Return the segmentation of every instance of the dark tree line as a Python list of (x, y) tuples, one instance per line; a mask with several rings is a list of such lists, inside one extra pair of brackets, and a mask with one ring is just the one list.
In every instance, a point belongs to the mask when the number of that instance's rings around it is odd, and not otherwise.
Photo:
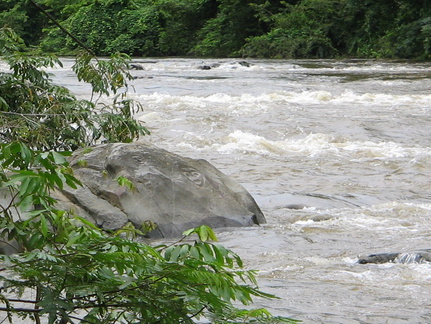
[[(136, 56), (211, 56), (226, 57), (233, 56), (279, 58), (314, 58), (347, 56), (362, 57), (431, 59), (431, 0), (289, 0), (285, 1), (261, 0), (37, 0), (38, 4), (51, 14), (98, 55), (109, 55), (116, 52), (122, 52)], [(0, 26), (7, 25), (15, 29), (27, 44), (45, 52), (54, 52), (60, 54), (73, 53), (78, 47), (74, 40), (66, 37), (36, 9), (29, 0), (3, 0), (0, 4)]]

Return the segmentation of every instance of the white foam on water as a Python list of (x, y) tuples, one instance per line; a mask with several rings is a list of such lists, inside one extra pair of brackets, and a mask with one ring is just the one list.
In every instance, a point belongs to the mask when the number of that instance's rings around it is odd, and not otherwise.
[(181, 95), (174, 95), (164, 92), (153, 92), (145, 94), (141, 93), (130, 93), (129, 96), (139, 101), (145, 106), (166, 110), (173, 108), (181, 104), (187, 109), (208, 108), (214, 111), (230, 111), (236, 115), (255, 113), (255, 114), (270, 110), (275, 110), (285, 107), (283, 110), (310, 105), (325, 105), (325, 109), (328, 109), (327, 105), (332, 105), (332, 109), (338, 109), (349, 111), (352, 109), (361, 109), (365, 106), (372, 105), (384, 109), (392, 110), (404, 107), (414, 107), (413, 114), (415, 110), (420, 110), (421, 113), (431, 111), (431, 95), (402, 95), (382, 93), (356, 93), (350, 90), (347, 90), (341, 93), (333, 93), (329, 91), (282, 91), (267, 93), (256, 95), (249, 93), (243, 93), (239, 95), (235, 95), (224, 93), (215, 93), (205, 96)]
[(199, 98), (199, 100), (204, 102), (211, 103), (220, 103), (227, 104), (238, 101), (238, 97), (235, 97), (227, 94), (221, 93), (216, 93), (203, 98)]
[(161, 113), (157, 112), (151, 112), (147, 113), (143, 113), (136, 119), (144, 122), (150, 122), (159, 121), (163, 119), (163, 117)]
[(416, 160), (426, 156), (431, 157), (431, 148), (425, 147), (408, 147), (392, 142), (376, 142), (366, 141), (362, 142), (356, 141), (351, 141), (353, 142), (337, 143), (336, 146), (341, 150), (347, 152), (351, 152), (356, 154), (359, 160), (372, 158), (375, 159), (385, 159), (408, 158)]
[(408, 274), (413, 276), (415, 280), (421, 280), (419, 281), (426, 280), (431, 280), (431, 263), (425, 263), (427, 262), (424, 263), (408, 264), (406, 268), (414, 270), (415, 271), (410, 274)]
[(382, 106), (389, 106), (412, 105), (412, 104), (419, 105), (429, 105), (431, 102), (431, 95), (404, 95), (381, 93), (363, 93), (365, 94), (356, 93), (350, 90), (345, 90), (340, 96), (334, 97), (333, 102), (342, 104), (349, 103), (363, 104), (364, 103), (371, 103)]
[(214, 149), (223, 154), (227, 154), (235, 152), (242, 152), (255, 153), (265, 155), (272, 155), (307, 154), (307, 156), (329, 155), (343, 156), (353, 161), (374, 160), (382, 160), (404, 158), (411, 159), (411, 163), (417, 163), (422, 159), (431, 157), (431, 148), (415, 147), (406, 147), (396, 143), (390, 142), (350, 141), (327, 134), (309, 134), (302, 138), (290, 138), (280, 141), (273, 141), (261, 136), (239, 130), (236, 130), (220, 140), (220, 142), (213, 144), (210, 149)]
[(215, 69), (223, 71), (228, 71), (230, 72), (235, 70), (242, 71), (250, 71), (250, 70), (254, 71), (258, 71), (262, 69), (261, 66), (253, 64), (241, 64), (241, 61), (233, 61), (231, 62), (224, 62), (219, 65), (214, 67)]
[[(372, 232), (380, 238), (397, 233), (402, 236), (410, 237), (427, 230), (429, 221), (431, 217), (431, 204), (394, 202), (386, 203), (358, 208), (309, 209), (303, 211), (309, 214), (308, 219), (305, 213), (301, 219), (293, 222), (289, 227), (293, 231), (303, 231), (311, 228), (316, 229), (321, 229), (322, 231), (333, 230), (343, 231), (343, 230), (355, 228), (359, 231), (367, 232), (370, 237)], [(330, 215), (331, 217), (315, 220), (315, 215)]]
[(267, 140), (263, 137), (249, 133), (244, 132), (237, 130), (227, 136), (221, 140), (221, 143), (217, 143), (212, 145), (212, 149), (215, 149), (219, 152), (223, 154), (227, 154), (238, 151), (241, 152), (254, 152), (260, 154), (265, 155), (271, 152), (275, 152), (278, 154), (283, 153), (283, 148), (275, 142)]
[(358, 72), (365, 71), (369, 73), (372, 72), (380, 72), (389, 73), (393, 72), (402, 73), (410, 72), (410, 73), (427, 71), (427, 67), (416, 65), (412, 65), (406, 64), (398, 65), (400, 64), (394, 65), (389, 63), (387, 64), (375, 64), (374, 62), (371, 64), (358, 64), (342, 66), (342, 65), (333, 68), (337, 69), (350, 72)]
[(383, 204), (375, 205), (370, 207), (364, 208), (370, 215), (380, 214), (384, 214), (388, 217), (393, 218), (399, 218), (412, 217), (414, 218), (431, 216), (431, 203), (425, 203), (417, 204), (419, 203), (397, 202), (388, 202)]
[(328, 91), (320, 90), (318, 91), (306, 91), (294, 92), (288, 91), (276, 93), (277, 99), (285, 101), (287, 103), (293, 103), (303, 105), (317, 104), (324, 103), (329, 103), (335, 105), (346, 105), (346, 104), (358, 106), (366, 104), (373, 104), (385, 107), (415, 105), (425, 106), (428, 107), (431, 103), (431, 95), (404, 95), (381, 93), (356, 93), (351, 90), (346, 90), (341, 93), (335, 93)]
[(345, 72), (353, 74), (356, 73), (383, 73), (387, 74), (398, 73), (418, 73), (427, 71), (427, 66), (423, 65), (402, 63), (404, 64), (383, 63), (379, 64), (375, 62), (340, 62), (330, 61), (326, 62), (322, 61), (280, 60), (272, 61), (266, 60), (262, 61), (253, 59), (249, 60), (220, 59), (216, 60), (212, 59), (171, 59), (167, 58), (159, 59), (153, 59), (137, 59), (132, 62), (141, 65), (148, 71), (173, 71), (173, 70), (186, 72), (192, 69), (198, 69), (203, 66), (207, 66), (212, 69), (203, 71), (206, 72), (213, 70), (222, 71), (248, 70), (269, 71), (277, 71), (281, 73), (311, 73), (315, 72), (324, 73), (341, 73)]
[(327, 91), (312, 91), (290, 92), (292, 91), (280, 92), (278, 95), (279, 100), (283, 100), (287, 103), (292, 103), (305, 105), (312, 104), (317, 104), (323, 102), (328, 102), (334, 100), (334, 95)]
[(315, 229), (319, 229), (323, 231), (332, 230), (337, 230), (342, 231), (346, 228), (355, 228), (368, 231), (380, 232), (389, 228), (393, 230), (399, 228), (399, 224), (394, 224), (385, 218), (383, 217), (371, 217), (365, 214), (352, 212), (346, 215), (346, 211), (340, 212), (336, 209), (332, 210), (318, 211), (313, 214), (327, 213), (339, 216), (317, 221), (312, 219), (304, 220), (300, 220), (292, 223), (290, 229), (296, 231), (306, 231), (311, 228)]
[(195, 71), (199, 72), (203, 75), (216, 71), (220, 72), (250, 71), (260, 71), (268, 68), (258, 64), (252, 63), (248, 64), (240, 60), (227, 60), (229, 59), (211, 60), (185, 59), (158, 59), (154, 60), (150, 59), (144, 59), (142, 60), (134, 60), (133, 63), (138, 64), (142, 67), (144, 71), (157, 72), (175, 72), (190, 73), (190, 71)]

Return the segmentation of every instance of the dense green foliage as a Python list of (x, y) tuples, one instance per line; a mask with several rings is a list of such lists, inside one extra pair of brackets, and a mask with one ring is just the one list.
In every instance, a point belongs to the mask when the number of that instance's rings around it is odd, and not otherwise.
[[(137, 56), (215, 56), (224, 57), (233, 56), (287, 58), (352, 56), (361, 57), (431, 59), (431, 0), (289, 0), (285, 1), (263, 0), (104, 0), (33, 0), (50, 12), (62, 25), (68, 28), (99, 55), (112, 55), (118, 51)], [(0, 26), (7, 25), (16, 29), (27, 44), (37, 46), (45, 52), (71, 53), (78, 47), (76, 42), (60, 33), (59, 28), (46, 20), (31, 4), (32, 0), (3, 0), (0, 6)]]
[(126, 82), (129, 77), (127, 58), (123, 55), (114, 55), (111, 60), (95, 60), (88, 54), (80, 54), (73, 68), (77, 75), (78, 79), (89, 82), (92, 86), (93, 96), (99, 99), (101, 95), (107, 95), (112, 91), (115, 95), (112, 104), (99, 103), (98, 100), (79, 100), (67, 89), (50, 82), (49, 74), (41, 68), (48, 67), (61, 66), (61, 62), (54, 57), (37, 58), (23, 54), (17, 50), (22, 48), (23, 44), (10, 29), (1, 29), (0, 34), (1, 55), (9, 65), (12, 72), (0, 72), (0, 142), (20, 141), (26, 143), (33, 148), (44, 150), (58, 149), (72, 150), (93, 144), (97, 141), (114, 141), (129, 142), (138, 137), (148, 133), (145, 127), (131, 117), (140, 107), (125, 97)]
[(345, 10), (343, 11), (344, 0), (304, 0), (296, 5), (292, 5), (286, 4), (286, 8), (276, 14), (265, 18), (271, 21), (273, 26), (269, 32), (261, 36), (250, 38), (243, 50), (245, 54), (249, 56), (266, 57), (291, 58), (308, 57), (333, 57), (340, 53), (343, 47), (344, 21), (347, 18)]
[[(275, 298), (258, 289), (254, 271), (244, 270), (241, 258), (233, 252), (208, 240), (216, 240), (215, 233), (205, 225), (185, 232), (181, 240), (170, 245), (151, 246), (133, 238), (144, 233), (129, 224), (114, 233), (106, 233), (70, 210), (59, 210), (53, 192), (66, 186), (76, 188), (80, 185), (68, 163), (67, 156), (76, 148), (101, 142), (130, 141), (149, 132), (133, 119), (134, 104), (125, 97), (128, 75), (128, 61), (125, 55), (116, 55), (110, 60), (99, 60), (88, 54), (79, 55), (73, 68), (79, 80), (89, 83), (94, 92), (91, 100), (77, 100), (66, 88), (54, 85), (44, 69), (60, 63), (55, 57), (40, 58), (21, 54), (25, 49), (23, 42), (12, 30), (2, 28), (0, 32), (0, 47), (2, 59), (9, 65), (10, 71), (0, 73), (0, 250), (14, 252), (0, 257), (0, 316), (14, 324), (19, 318), (32, 320), (36, 323), (46, 320), (50, 323), (194, 323), (198, 319), (207, 319), (214, 323), (269, 323), (296, 322), (286, 318), (274, 317), (265, 309), (238, 309), (233, 303), (249, 305), (254, 297)], [(133, 190), (133, 184), (126, 177), (119, 177), (116, 184)], [(103, 95), (112, 100), (112, 104), (98, 105), (98, 99)], [(198, 239), (193, 240), (189, 237), (196, 234)]]

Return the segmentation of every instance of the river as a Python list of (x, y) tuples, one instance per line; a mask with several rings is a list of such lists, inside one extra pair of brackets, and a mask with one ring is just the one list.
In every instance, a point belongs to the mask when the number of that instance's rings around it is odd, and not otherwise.
[[(205, 159), (243, 185), (253, 196), (264, 212), (268, 223), (259, 227), (217, 231), (220, 243), (234, 250), (244, 259), (247, 268), (259, 270), (260, 289), (280, 296), (278, 300), (256, 300), (256, 306), (266, 307), (275, 314), (289, 316), (307, 323), (431, 323), (431, 263), (357, 264), (358, 258), (368, 254), (386, 252), (412, 252), (431, 248), (431, 64), (402, 62), (359, 60), (248, 60), (244, 62), (235, 59), (211, 60), (173, 58), (169, 59), (135, 59), (134, 63), (142, 66), (143, 70), (132, 70), (134, 91), (129, 95), (143, 104), (143, 110), (135, 117), (145, 122), (152, 135), (142, 139), (181, 155)], [(87, 90), (71, 78), (67, 59), (61, 83), (80, 95), (85, 95)]]

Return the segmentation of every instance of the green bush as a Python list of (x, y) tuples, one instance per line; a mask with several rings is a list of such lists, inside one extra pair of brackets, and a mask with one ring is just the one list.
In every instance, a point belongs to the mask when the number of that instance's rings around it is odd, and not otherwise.
[(342, 47), (342, 21), (341, 16), (343, 12), (344, 4), (343, 0), (338, 1), (328, 0), (304, 0), (295, 5), (285, 4), (286, 8), (280, 12), (272, 16), (273, 26), (269, 32), (264, 35), (248, 38), (246, 44), (242, 50), (244, 56), (270, 57), (277, 58), (302, 58), (306, 57), (311, 58), (334, 57), (339, 53), (336, 47)]
[(408, 24), (403, 25), (397, 28), (398, 29), (387, 36), (390, 40), (392, 51), (392, 57), (407, 58), (412, 58), (431, 59), (431, 17), (421, 19)]
[(266, 58), (315, 58), (332, 57), (336, 55), (337, 51), (332, 45), (330, 40), (326, 36), (319, 35), (296, 33), (280, 29), (274, 29), (266, 35), (250, 38), (242, 50), (243, 56)]
[(160, 0), (155, 2), (154, 6), (161, 17), (162, 25), (158, 47), (160, 55), (176, 56), (180, 55), (184, 56), (189, 55), (191, 50), (197, 44), (197, 32), (201, 29), (207, 18), (211, 16), (212, 10), (209, 1), (192, 1)]
[(260, 26), (253, 7), (250, 2), (237, 0), (222, 0), (218, 6), (218, 10), (216, 16), (207, 20), (204, 26), (198, 31), (197, 36), (198, 42), (191, 52), (193, 55), (204, 56), (220, 57), (239, 56), (239, 51), (244, 44), (247, 37), (259, 34), (260, 30)]

